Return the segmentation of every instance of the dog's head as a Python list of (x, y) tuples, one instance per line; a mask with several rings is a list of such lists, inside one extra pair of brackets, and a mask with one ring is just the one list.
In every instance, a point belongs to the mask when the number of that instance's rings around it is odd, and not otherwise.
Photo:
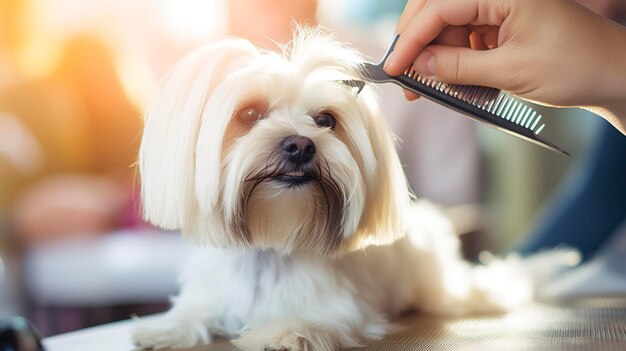
[(318, 29), (298, 30), (292, 43), (280, 54), (260, 51), (245, 40), (229, 39), (205, 47), (184, 58), (165, 79), (155, 100), (147, 113), (139, 163), (142, 182), (142, 194), (145, 218), (166, 229), (179, 229), (213, 246), (271, 248), (283, 253), (302, 252), (334, 256), (372, 244), (387, 244), (403, 235), (402, 212), (408, 201), (408, 190), (391, 135), (379, 110), (372, 89), (367, 86), (361, 91), (345, 82), (360, 79), (358, 67), (363, 58)]

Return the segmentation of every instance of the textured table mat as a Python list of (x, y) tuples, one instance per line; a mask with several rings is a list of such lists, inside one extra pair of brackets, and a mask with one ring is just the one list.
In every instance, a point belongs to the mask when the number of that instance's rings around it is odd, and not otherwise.
[[(401, 323), (407, 328), (382, 340), (356, 350), (362, 351), (379, 350), (444, 351), (465, 350), (497, 351), (528, 350), (570, 351), (583, 350), (626, 350), (626, 296), (609, 296), (607, 297), (593, 297), (573, 298), (547, 303), (536, 304), (508, 314), (457, 318), (441, 318), (419, 315), (406, 318)], [(199, 351), (232, 351), (237, 349), (227, 341), (223, 340), (210, 345), (199, 346), (188, 350)]]

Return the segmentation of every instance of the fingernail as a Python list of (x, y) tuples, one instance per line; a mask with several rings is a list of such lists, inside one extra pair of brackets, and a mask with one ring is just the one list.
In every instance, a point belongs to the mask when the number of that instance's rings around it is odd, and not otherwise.
[(421, 74), (427, 76), (434, 76), (435, 72), (435, 58), (433, 54), (427, 50), (424, 50), (417, 58), (414, 63), (417, 71)]
[(387, 69), (390, 62), (391, 61), (394, 54), (394, 52), (391, 52), (390, 54), (385, 61), (383, 69), (385, 70)]
[(416, 94), (413, 92), (406, 90), (404, 90), (404, 95), (406, 100), (409, 101), (414, 101), (420, 98), (420, 95)]

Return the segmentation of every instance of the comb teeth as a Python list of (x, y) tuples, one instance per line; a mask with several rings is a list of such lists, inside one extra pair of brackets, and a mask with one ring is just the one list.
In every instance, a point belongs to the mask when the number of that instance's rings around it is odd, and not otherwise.
[(507, 93), (498, 89), (486, 87), (447, 84), (426, 78), (418, 74), (412, 65), (404, 71), (404, 76), (416, 81), (438, 91), (453, 97), (478, 108), (528, 129), (537, 135), (544, 129), (545, 124), (540, 122), (542, 116), (522, 101)]

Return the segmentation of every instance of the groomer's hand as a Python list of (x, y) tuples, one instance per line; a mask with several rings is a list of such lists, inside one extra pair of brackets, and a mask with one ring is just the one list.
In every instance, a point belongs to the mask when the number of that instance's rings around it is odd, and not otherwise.
[(505, 90), (527, 99), (549, 105), (584, 107), (602, 116), (626, 134), (626, 28), (599, 16), (571, 0), (409, 0), (397, 26), (397, 32), (401, 34), (394, 51), (386, 62), (385, 71), (392, 75), (398, 75), (413, 62), (418, 73), (436, 80), (451, 83), (490, 86)]

